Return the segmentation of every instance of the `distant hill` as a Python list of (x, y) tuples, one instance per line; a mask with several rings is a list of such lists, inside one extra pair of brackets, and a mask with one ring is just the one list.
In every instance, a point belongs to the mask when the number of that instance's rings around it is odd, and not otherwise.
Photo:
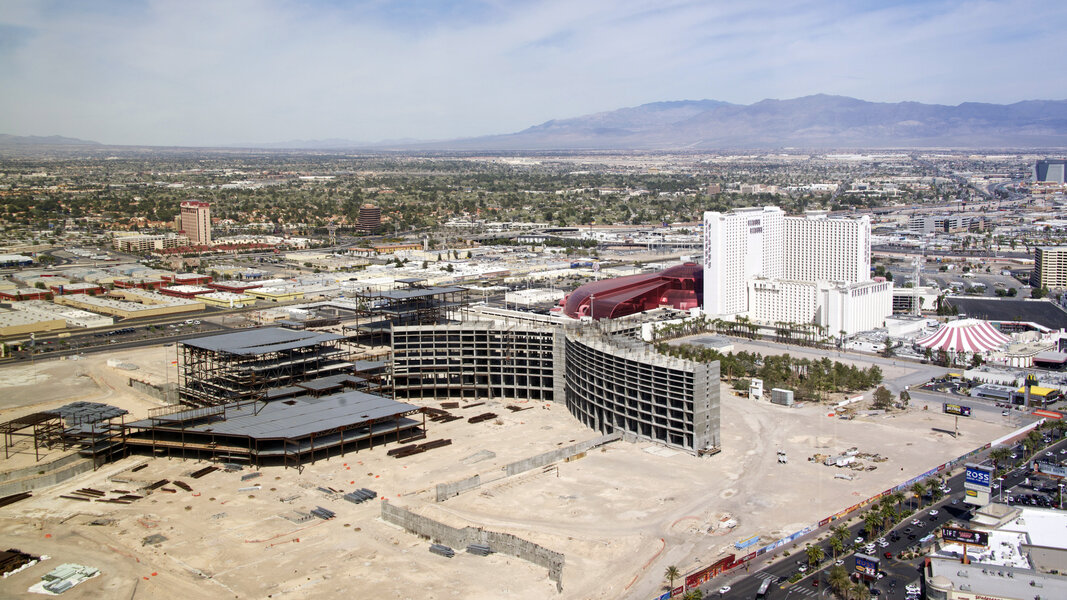
[(661, 102), (543, 123), (516, 133), (411, 145), (410, 148), (472, 150), (563, 150), (604, 149), (665, 150), (770, 149), (787, 147), (816, 149), (839, 148), (903, 148), (914, 147), (973, 148), (1034, 148), (1067, 147), (1067, 101), (1024, 101), (1008, 105), (965, 103), (955, 106), (923, 104), (914, 102), (876, 103), (841, 96), (816, 95), (787, 100), (764, 100), (747, 106), (711, 100)]
[(75, 138), (62, 137), (57, 135), (49, 136), (18, 136), (7, 134), (0, 134), (0, 146), (10, 147), (15, 146), (25, 147), (32, 146), (97, 146), (102, 145), (98, 142), (83, 140)]

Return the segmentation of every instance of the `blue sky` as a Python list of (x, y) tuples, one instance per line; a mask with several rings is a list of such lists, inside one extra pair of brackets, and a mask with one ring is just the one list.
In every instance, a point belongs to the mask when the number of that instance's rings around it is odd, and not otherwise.
[(270, 1), (222, 0), (34, 1), (2, 0), (0, 12), (0, 132), (24, 135), (63, 135), (119, 144), (202, 145), (336, 138), (364, 141), (391, 139), (440, 139), (512, 132), (546, 121), (657, 101), (706, 98), (741, 103), (822, 93), (846, 95), (874, 101), (914, 101), (949, 104), (973, 101), (1008, 103), (1026, 99), (1067, 99), (1066, 37), (1067, 3), (1053, 1), (679, 0), (466, 0)]

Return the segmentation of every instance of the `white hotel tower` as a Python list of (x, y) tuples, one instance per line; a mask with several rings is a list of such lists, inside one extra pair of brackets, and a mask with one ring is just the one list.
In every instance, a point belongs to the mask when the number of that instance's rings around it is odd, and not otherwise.
[(709, 315), (724, 317), (746, 316), (757, 323), (814, 323), (824, 327), (828, 335), (850, 334), (882, 326), (886, 317), (892, 313), (892, 283), (870, 280), (870, 218), (827, 218), (825, 213), (810, 213), (804, 217), (787, 217), (779, 207), (758, 207), (734, 210), (729, 213), (706, 212), (704, 216), (704, 308)]

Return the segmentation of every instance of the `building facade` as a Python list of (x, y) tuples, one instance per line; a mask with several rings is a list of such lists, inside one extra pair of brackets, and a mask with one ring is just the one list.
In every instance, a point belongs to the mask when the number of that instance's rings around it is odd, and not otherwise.
[(467, 321), (455, 324), (392, 327), (394, 397), (398, 398), (524, 399), (563, 402), (574, 417), (589, 427), (605, 433), (620, 432), (697, 454), (718, 450), (720, 444), (718, 363), (703, 364), (662, 356), (642, 343), (596, 325), (547, 326), (530, 323), (501, 323), (481, 321)]
[(210, 203), (201, 201), (183, 201), (180, 206), (180, 227), (191, 243), (195, 245), (211, 245), (212, 241), (211, 232)]
[(1061, 159), (1044, 159), (1036, 162), (1034, 169), (1034, 180), (1037, 182), (1043, 182), (1063, 184), (1067, 182), (1067, 160)]
[(184, 247), (189, 245), (189, 239), (186, 235), (165, 234), (161, 235), (139, 235), (119, 236), (114, 238), (113, 243), (114, 249), (123, 252), (129, 252), (140, 253), (166, 249)]
[(494, 398), (550, 400), (556, 397), (556, 340), (554, 328), (519, 325), (498, 325), (485, 320), (437, 326), (405, 326), (392, 328), (393, 374), (396, 398)]
[(1048, 246), (1044, 247), (1036, 247), (1034, 251), (1034, 269), (1032, 273), (1030, 285), (1036, 288), (1045, 287), (1051, 289), (1062, 289), (1067, 288), (1067, 246)]
[(366, 204), (360, 207), (358, 218), (358, 228), (362, 231), (372, 231), (378, 228), (381, 223), (381, 212), (380, 208), (370, 204)]
[(835, 333), (843, 330), (850, 334), (880, 326), (892, 312), (892, 283), (870, 279), (870, 253), (871, 226), (869, 217), (854, 218), (829, 218), (823, 212), (813, 212), (801, 217), (788, 217), (777, 206), (735, 210), (726, 214), (714, 212), (705, 213), (704, 291), (703, 304), (706, 313), (718, 317), (745, 317), (767, 324), (790, 323), (804, 324), (813, 323), (829, 328)]
[(720, 448), (719, 363), (697, 363), (659, 355), (641, 343), (612, 336), (566, 335), (565, 346), (564, 398), (568, 411), (583, 424), (604, 433), (622, 432), (697, 454), (714, 451)]
[(747, 281), (752, 277), (782, 278), (782, 233), (784, 212), (776, 207), (738, 209), (730, 213), (706, 212), (704, 216), (704, 306), (707, 313), (718, 315), (729, 315), (743, 313), (748, 310), (747, 293)]

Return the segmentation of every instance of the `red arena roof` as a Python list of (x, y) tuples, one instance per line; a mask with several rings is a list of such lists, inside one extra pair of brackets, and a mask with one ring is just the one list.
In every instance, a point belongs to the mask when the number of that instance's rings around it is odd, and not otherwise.
[(918, 345), (935, 350), (944, 350), (950, 352), (985, 352), (1004, 345), (1010, 341), (1009, 337), (996, 330), (988, 322), (977, 319), (963, 319), (947, 323), (931, 335), (917, 341)]
[(703, 290), (703, 273), (700, 264), (686, 263), (656, 273), (635, 275), (593, 282), (579, 287), (566, 297), (563, 303), (563, 313), (572, 318), (589, 316), (595, 319), (616, 318), (666, 305), (681, 309), (695, 308), (701, 305)]

